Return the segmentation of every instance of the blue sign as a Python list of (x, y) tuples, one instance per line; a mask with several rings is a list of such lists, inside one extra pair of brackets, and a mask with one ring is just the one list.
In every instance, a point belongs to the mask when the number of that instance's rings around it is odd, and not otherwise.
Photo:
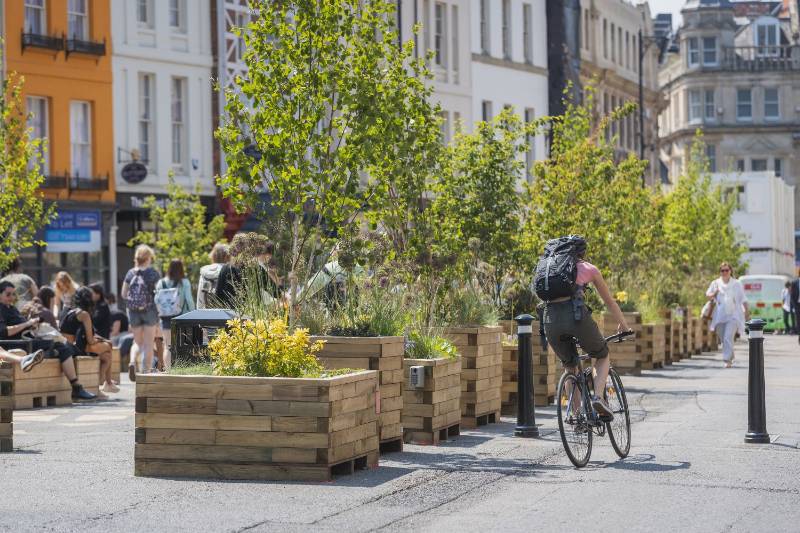
[(46, 226), (44, 233), (48, 252), (95, 252), (101, 250), (101, 240), (100, 233), (102, 220), (100, 211), (68, 211), (58, 211), (57, 216), (51, 223)]
[(101, 215), (100, 211), (58, 211), (57, 216), (46, 228), (48, 230), (92, 230), (99, 231), (101, 228)]
[(84, 230), (80, 229), (76, 230), (72, 229), (67, 229), (63, 230), (45, 230), (45, 239), (49, 244), (56, 243), (87, 243), (91, 242), (91, 230)]

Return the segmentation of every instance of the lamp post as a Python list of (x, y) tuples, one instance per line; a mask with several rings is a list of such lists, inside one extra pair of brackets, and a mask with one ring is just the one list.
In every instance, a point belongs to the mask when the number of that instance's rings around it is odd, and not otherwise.
[[(644, 35), (640, 29), (638, 32), (638, 113), (639, 137), (639, 158), (643, 160), (645, 149), (644, 124), (644, 81), (643, 77), (644, 59), (647, 50), (651, 44), (658, 43), (663, 37), (648, 35)], [(643, 183), (645, 182), (645, 176), (642, 175)]]

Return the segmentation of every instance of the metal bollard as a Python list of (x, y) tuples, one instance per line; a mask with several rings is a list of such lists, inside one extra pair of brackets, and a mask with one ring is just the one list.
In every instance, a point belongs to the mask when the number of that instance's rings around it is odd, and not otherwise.
[(517, 398), (518, 402), (517, 411), (517, 425), (514, 432), (514, 436), (529, 438), (539, 437), (539, 431), (535, 422), (533, 376), (532, 369), (532, 327), (533, 317), (527, 313), (515, 317), (518, 327), (518, 373), (517, 377), (518, 383)]
[(763, 332), (766, 322), (761, 319), (755, 319), (747, 322), (749, 333), (749, 368), (748, 391), (748, 431), (745, 436), (744, 443), (770, 443), (770, 437), (766, 429), (765, 388), (764, 369)]

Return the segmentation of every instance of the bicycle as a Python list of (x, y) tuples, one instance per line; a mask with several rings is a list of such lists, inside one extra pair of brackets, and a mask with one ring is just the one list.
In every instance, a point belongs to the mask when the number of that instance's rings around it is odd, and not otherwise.
[[(577, 468), (585, 467), (591, 455), (593, 434), (602, 437), (608, 432), (612, 447), (620, 458), (625, 458), (630, 450), (630, 419), (626, 394), (619, 375), (611, 366), (604, 394), (606, 400), (614, 415), (612, 420), (598, 414), (592, 405), (593, 367), (584, 369), (581, 363), (590, 359), (588, 355), (582, 353), (579, 357), (578, 372), (573, 374), (565, 371), (559, 381), (557, 392), (557, 406), (558, 422), (561, 439), (568, 457)], [(633, 335), (632, 330), (612, 335), (606, 338), (606, 342), (622, 342), (624, 338)], [(582, 401), (578, 404), (575, 394), (577, 390)], [(577, 339), (573, 339), (577, 348), (578, 344)]]

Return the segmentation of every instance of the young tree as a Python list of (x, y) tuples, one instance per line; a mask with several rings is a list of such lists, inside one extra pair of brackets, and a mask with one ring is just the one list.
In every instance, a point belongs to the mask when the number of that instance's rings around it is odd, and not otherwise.
[(153, 195), (146, 199), (145, 206), (149, 211), (150, 220), (155, 224), (155, 232), (141, 231), (128, 242), (128, 245), (147, 244), (154, 248), (159, 265), (164, 272), (172, 259), (181, 259), (185, 266), (187, 275), (193, 282), (198, 279), (200, 268), (208, 262), (208, 255), (214, 244), (222, 240), (225, 224), (223, 214), (214, 217), (206, 224), (206, 208), (202, 203), (197, 192), (191, 193), (175, 182), (170, 174), (168, 188), (168, 197), (164, 203), (159, 203)]
[(31, 139), (31, 129), (26, 126), (27, 117), (22, 98), (23, 78), (12, 71), (3, 82), (0, 97), (0, 111), (2, 118), (0, 129), (0, 217), (0, 270), (4, 269), (13, 259), (17, 257), (22, 249), (43, 243), (36, 240), (36, 233), (54, 218), (55, 205), (46, 206), (40, 187), (45, 180), (41, 172), (44, 146), (39, 139)]
[(395, 175), (386, 171), (386, 154), (396, 155), (394, 141), (413, 139), (418, 131), (424, 139), (432, 120), (429, 112), (418, 105), (425, 96), (418, 78), (422, 64), (412, 58), (413, 44), (397, 45), (393, 0), (288, 0), (279, 2), (259, 2), (255, 20), (241, 31), (247, 47), (243, 60), (248, 69), (226, 93), (226, 114), (217, 136), (226, 155), (228, 171), (219, 181), (224, 194), (242, 208), (256, 202), (259, 191), (269, 190), (276, 216), (290, 221), (290, 307), (292, 319), (305, 296), (297, 288), (318, 273), (312, 260), (322, 250), (326, 256), (332, 245), (325, 238), (346, 236), (357, 228), (360, 216), (374, 204), (380, 204), (379, 195), (387, 189), (380, 181)]
[(466, 242), (474, 259), (489, 265), (488, 282), (483, 288), (494, 304), (499, 307), (503, 280), (518, 267), (523, 259), (521, 253), (523, 199), (520, 192), (526, 180), (525, 162), (519, 158), (528, 149), (525, 142), (532, 132), (511, 110), (504, 110), (492, 123), (478, 122), (472, 134), (459, 133), (448, 150), (444, 173), (435, 190), (436, 196), (432, 206), (432, 211), (437, 222), (436, 234), (440, 243), (454, 255), (464, 256)]

